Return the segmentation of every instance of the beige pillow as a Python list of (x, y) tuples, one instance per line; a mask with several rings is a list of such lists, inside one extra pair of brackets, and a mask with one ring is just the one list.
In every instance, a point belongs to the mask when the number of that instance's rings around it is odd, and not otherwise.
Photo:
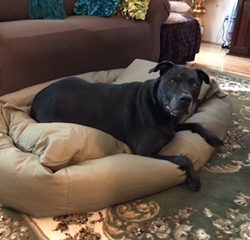
[(163, 23), (168, 24), (174, 24), (187, 22), (187, 20), (182, 14), (174, 12), (171, 12), (169, 16), (165, 22)]
[(190, 11), (191, 9), (191, 7), (186, 3), (182, 1), (169, 1), (170, 5), (170, 11), (173, 12), (182, 13), (186, 13)]
[(54, 170), (57, 170), (68, 165), (83, 161), (89, 159), (94, 159), (116, 154), (121, 153), (130, 153), (129, 147), (123, 143), (117, 140), (110, 135), (99, 130), (75, 124), (63, 123), (38, 123), (28, 116), (28, 108), (22, 108), (6, 103), (2, 109), (3, 115), (9, 127), (9, 134), (17, 147), (23, 151), (32, 153), (39, 156), (39, 160), (41, 164)]

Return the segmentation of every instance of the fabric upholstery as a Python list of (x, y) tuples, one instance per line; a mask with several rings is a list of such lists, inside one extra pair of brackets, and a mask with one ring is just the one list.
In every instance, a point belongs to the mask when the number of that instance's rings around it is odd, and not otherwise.
[(188, 61), (193, 61), (195, 57), (195, 54), (199, 52), (200, 48), (201, 40), (201, 35), (200, 26), (198, 20), (193, 18), (186, 18), (187, 20), (186, 22), (179, 24), (163, 24), (161, 28), (160, 41), (161, 42), (160, 61), (167, 60), (174, 61), (172, 62), (182, 64)]
[(0, 22), (3, 21), (8, 21), (19, 20), (28, 19), (28, 0), (0, 0)]
[(69, 16), (74, 14), (73, 9), (76, 1), (74, 0), (64, 0), (64, 4), (65, 10), (68, 16)]
[[(130, 21), (122, 17), (116, 15), (108, 18), (92, 16), (70, 16), (63, 20), (51, 20), (47, 19), (39, 20), (28, 19), (17, 21), (12, 21), (0, 22), (0, 96), (23, 88), (29, 86), (65, 76), (93, 71), (127, 67), (135, 58), (142, 58), (150, 60), (158, 61), (160, 50), (160, 27), (169, 14), (169, 3), (164, 0), (151, 0), (149, 6), (148, 13), (145, 21)], [(73, 11), (74, 0), (65, 0), (66, 13), (70, 15)], [(28, 17), (28, 4), (23, 0), (18, 0), (17, 2), (23, 2), (27, 17)], [(17, 1), (9, 0), (4, 3), (4, 8), (8, 7), (7, 2), (13, 3)], [(1, 5), (0, 11), (4, 10)], [(6, 0), (0, 0), (1, 3)]]
[[(106, 18), (91, 16), (91, 22), (88, 16), (72, 16), (64, 20), (31, 20), (7, 22), (3, 25), (0, 24), (0, 41), (2, 40), (0, 60), (0, 65), (2, 69), (0, 78), (2, 87), (0, 91), (13, 91), (21, 86), (24, 87), (63, 76), (89, 71), (94, 71), (102, 69), (110, 69), (124, 67), (137, 56), (144, 58), (153, 58), (154, 52), (152, 48), (153, 37), (151, 27), (147, 23), (143, 22), (134, 23), (118, 16)], [(123, 52), (126, 48), (126, 54)]]
[(59, 123), (38, 123), (28, 116), (28, 108), (20, 108), (14, 105), (8, 103), (3, 105), (2, 109), (2, 113), (9, 128), (9, 134), (16, 146), (26, 152), (31, 152), (39, 157), (40, 163), (53, 170), (57, 170), (70, 165), (76, 164), (85, 160), (94, 159), (121, 153), (130, 153), (129, 148), (123, 143), (117, 140), (108, 134), (96, 129), (75, 124)]

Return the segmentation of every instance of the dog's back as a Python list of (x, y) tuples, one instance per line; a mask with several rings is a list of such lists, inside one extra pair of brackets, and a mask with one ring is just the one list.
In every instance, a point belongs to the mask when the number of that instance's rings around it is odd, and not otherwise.
[(125, 136), (131, 121), (133, 121), (126, 116), (134, 116), (136, 112), (135, 100), (141, 83), (137, 82), (117, 85), (118, 84), (98, 83), (91, 83), (76, 77), (68, 77), (49, 86), (44, 89), (36, 95), (33, 101), (30, 114), (37, 122), (63, 122), (74, 123), (88, 126), (102, 130), (125, 142), (126, 142)]

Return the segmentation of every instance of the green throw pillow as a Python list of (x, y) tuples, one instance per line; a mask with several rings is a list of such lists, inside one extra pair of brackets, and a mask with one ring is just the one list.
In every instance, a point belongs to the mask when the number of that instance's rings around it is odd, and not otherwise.
[(29, 0), (29, 18), (34, 19), (63, 19), (67, 17), (64, 7), (64, 0)]
[(128, 19), (135, 20), (145, 20), (147, 13), (149, 5), (150, 0), (123, 0), (118, 10), (118, 15), (120, 15)]

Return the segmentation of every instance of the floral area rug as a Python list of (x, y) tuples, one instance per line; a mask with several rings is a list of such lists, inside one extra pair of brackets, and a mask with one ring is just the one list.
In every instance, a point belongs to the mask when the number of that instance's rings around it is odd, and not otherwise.
[(28, 239), (75, 240), (93, 240), (102, 239), (127, 240), (131, 239), (146, 240), (162, 239), (167, 240), (207, 240), (211, 239), (234, 240), (250, 240), (250, 131), (250, 79), (230, 74), (208, 71), (211, 77), (216, 79), (222, 89), (228, 92), (233, 104), (233, 121), (224, 141), (225, 145), (217, 151), (211, 161), (206, 165), (201, 173), (202, 187), (200, 192), (191, 192), (184, 184), (152, 196), (101, 210), (102, 211), (50, 218), (39, 219), (20, 214), (11, 210), (0, 208), (0, 240), (15, 239), (24, 240)]

